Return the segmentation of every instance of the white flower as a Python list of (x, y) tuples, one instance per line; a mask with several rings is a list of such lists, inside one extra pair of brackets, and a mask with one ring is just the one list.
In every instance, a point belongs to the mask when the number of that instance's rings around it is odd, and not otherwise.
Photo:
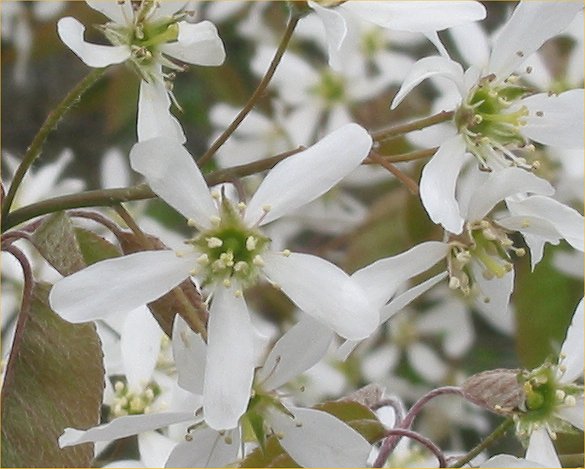
[[(186, 243), (190, 246), (180, 253), (169, 251), (146, 251), (98, 263), (58, 282), (51, 291), (50, 300), (53, 309), (67, 321), (82, 322), (125, 312), (160, 297), (191, 275), (198, 277), (213, 293), (208, 325), (209, 349), (204, 395), (205, 418), (211, 427), (219, 429), (233, 428), (246, 407), (253, 374), (253, 332), (243, 290), (265, 276), (295, 302), (300, 309), (320, 320), (346, 339), (361, 339), (368, 336), (378, 324), (378, 311), (372, 307), (364, 291), (346, 274), (331, 263), (311, 255), (269, 250), (270, 240), (261, 232), (260, 227), (307, 203), (325, 192), (361, 163), (370, 150), (371, 139), (365, 130), (353, 123), (340, 129), (306, 150), (280, 163), (269, 173), (248, 204), (235, 206), (224, 197), (217, 206), (199, 170), (186, 150), (174, 140), (160, 138), (136, 144), (131, 153), (132, 168), (145, 175), (153, 191), (187, 218), (190, 225), (198, 228), (199, 233)], [(213, 193), (217, 200), (222, 195)]]
[(435, 76), (447, 77), (457, 86), (461, 101), (455, 111), (452, 131), (423, 171), (420, 184), (421, 199), (432, 220), (443, 225), (450, 232), (458, 234), (463, 230), (464, 219), (458, 211), (455, 197), (456, 183), (468, 151), (475, 156), (482, 167), (497, 170), (512, 165), (530, 169), (526, 162), (511, 151), (528, 145), (531, 140), (548, 145), (570, 148), (583, 148), (583, 90), (571, 90), (557, 96), (544, 93), (527, 96), (527, 90), (513, 73), (547, 40), (565, 29), (584, 6), (578, 2), (559, 2), (555, 3), (531, 1), (521, 2), (496, 39), (486, 64), (485, 54), (477, 53), (474, 65), (465, 72), (459, 64), (444, 57), (429, 57), (422, 59), (415, 64), (393, 102), (393, 107), (397, 106), (413, 88), (426, 79)]
[(173, 74), (164, 74), (162, 68), (168, 68), (172, 71), (181, 71), (185, 68), (177, 62), (209, 66), (221, 65), (225, 58), (225, 52), (215, 26), (208, 21), (192, 24), (184, 20), (189, 13), (182, 11), (185, 3), (165, 1), (142, 0), (138, 3), (129, 1), (103, 1), (87, 0), (88, 5), (112, 20), (99, 28), (113, 46), (108, 46), (89, 43), (84, 40), (85, 27), (73, 17), (62, 18), (58, 23), (58, 33), (63, 42), (89, 66), (99, 68), (124, 62), (130, 64), (141, 77), (138, 120), (138, 136), (140, 140), (163, 136), (174, 137), (184, 142), (184, 135), (179, 124), (169, 111), (171, 101), (169, 95)]

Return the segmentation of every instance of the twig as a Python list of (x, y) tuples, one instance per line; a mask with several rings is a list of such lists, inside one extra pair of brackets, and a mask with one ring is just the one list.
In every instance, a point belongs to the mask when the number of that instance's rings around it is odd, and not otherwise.
[(419, 191), (418, 184), (411, 178), (397, 168), (391, 163), (374, 151), (371, 151), (369, 155), (369, 159), (377, 163), (386, 169), (403, 183), (413, 195), (417, 195)]
[(417, 130), (432, 126), (451, 119), (454, 115), (454, 111), (440, 111), (438, 114), (404, 124), (402, 124), (378, 131), (372, 133), (372, 136), (375, 141), (380, 142), (387, 140), (391, 138)]
[[(424, 446), (432, 452), (436, 457), (439, 463), (439, 467), (443, 468), (447, 466), (446, 458), (441, 449), (433, 442), (429, 439), (411, 430), (400, 428), (394, 428), (386, 431), (386, 436), (394, 436), (405, 437), (410, 438), (418, 442)], [(373, 467), (383, 467), (386, 461), (379, 465), (376, 464), (379, 462), (377, 457), (375, 464), (374, 462)]]

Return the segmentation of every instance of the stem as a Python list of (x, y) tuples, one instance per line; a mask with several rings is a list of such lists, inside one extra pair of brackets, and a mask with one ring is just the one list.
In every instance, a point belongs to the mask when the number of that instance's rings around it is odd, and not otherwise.
[[(462, 391), (460, 387), (450, 386), (445, 386), (433, 390), (421, 397), (410, 409), (398, 428), (410, 430), (415, 418), (425, 405), (431, 400), (436, 397), (447, 394), (453, 394), (462, 395)], [(400, 440), (401, 436), (399, 435), (394, 435), (387, 438), (384, 442), (374, 463), (374, 467), (382, 467), (388, 457), (396, 447)]]
[(61, 118), (65, 115), (82, 96), (87, 91), (91, 88), (105, 72), (106, 68), (100, 68), (92, 71), (73, 88), (58, 105), (54, 110), (50, 112), (45, 121), (33, 139), (15, 173), (8, 192), (4, 198), (2, 210), (2, 218), (5, 219), (9, 212), (17, 191), (26, 173), (31, 166), (40, 154), (43, 146), (48, 136), (56, 127)]
[(201, 167), (211, 159), (217, 151), (229, 138), (252, 109), (263, 94), (274, 74), (287, 48), (293, 33), (301, 17), (296, 14), (291, 14), (286, 29), (268, 69), (252, 95), (246, 104), (228, 127), (213, 143), (207, 151), (198, 161), (198, 165)]
[(377, 163), (386, 169), (404, 184), (413, 195), (417, 195), (419, 191), (418, 184), (411, 178), (401, 171), (395, 166), (380, 155), (372, 150), (369, 155), (369, 159)]
[(461, 467), (470, 462), (474, 458), (487, 448), (493, 444), (499, 439), (505, 435), (505, 433), (514, 425), (513, 419), (510, 418), (501, 423), (498, 427), (479, 444), (464, 456), (456, 461), (451, 467), (456, 468)]
[[(393, 163), (414, 161), (420, 159), (424, 158), (431, 157), (435, 154), (439, 147), (434, 147), (434, 148), (418, 150), (410, 152), (398, 154), (390, 155), (384, 155), (380, 154), (379, 156), (385, 160)], [(370, 165), (373, 164), (378, 164), (369, 157), (364, 160), (364, 164)]]
[(116, 223), (104, 216), (98, 212), (85, 211), (81, 210), (72, 210), (68, 212), (68, 216), (74, 217), (88, 219), (100, 224), (117, 236), (122, 230)]
[[(447, 466), (446, 458), (441, 449), (433, 442), (429, 439), (413, 431), (405, 429), (399, 428), (395, 428), (386, 431), (386, 436), (395, 436), (411, 438), (427, 448), (435, 455), (439, 463), (439, 467), (443, 468)], [(372, 467), (383, 467), (386, 461), (384, 461), (381, 465), (377, 465), (378, 458)]]
[[(63, 210), (87, 207), (106, 206), (114, 206), (124, 202), (154, 198), (157, 196), (145, 183), (127, 188), (107, 189), (90, 191), (69, 195), (57, 197), (23, 207), (10, 213), (3, 220), (2, 229), (4, 231), (35, 217)], [(210, 187), (220, 183), (231, 181), (236, 178), (251, 175), (271, 168), (281, 161), (303, 150), (304, 146), (265, 159), (213, 172), (204, 178)]]
[(395, 126), (372, 133), (373, 139), (378, 142), (381, 142), (400, 135), (435, 125), (442, 122), (450, 120), (454, 115), (454, 111), (442, 111), (437, 114), (421, 119), (413, 121), (412, 122)]

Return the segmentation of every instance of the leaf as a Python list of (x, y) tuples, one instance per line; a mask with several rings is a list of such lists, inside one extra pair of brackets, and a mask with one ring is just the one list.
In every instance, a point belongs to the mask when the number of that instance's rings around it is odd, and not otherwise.
[(21, 335), (16, 335), (13, 350), (8, 363), (2, 395), (1, 459), (3, 467), (89, 467), (93, 454), (92, 444), (86, 444), (63, 449), (59, 448), (57, 440), (66, 427), (87, 428), (98, 424), (104, 384), (104, 374), (101, 345), (93, 324), (71, 324), (63, 320), (50, 310), (48, 303), (49, 284), (39, 283), (34, 286), (30, 313), (25, 327), (20, 328)]
[(59, 212), (49, 216), (33, 234), (32, 239), (35, 246), (41, 255), (60, 273), (65, 276), (73, 273), (79, 270), (85, 266), (84, 259), (76, 238), (75, 229), (68, 215), (64, 212)]
[(76, 227), (75, 230), (75, 236), (84, 260), (87, 265), (110, 258), (119, 257), (121, 254), (120, 250), (115, 246), (102, 237), (88, 230)]
[(286, 467), (293, 468), (300, 467), (285, 451), (280, 444), (278, 438), (274, 435), (267, 439), (264, 451), (260, 448), (257, 448), (241, 461), (240, 467), (258, 468), (259, 467)]

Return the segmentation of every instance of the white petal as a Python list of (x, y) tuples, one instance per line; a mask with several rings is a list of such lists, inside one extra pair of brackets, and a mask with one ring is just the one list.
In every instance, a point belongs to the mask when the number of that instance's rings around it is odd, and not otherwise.
[(142, 306), (129, 312), (124, 323), (120, 343), (125, 372), (130, 390), (141, 392), (143, 388), (151, 379), (159, 354), (162, 337), (164, 333), (146, 306)]
[(585, 420), (585, 412), (584, 401), (583, 396), (577, 398), (575, 406), (568, 407), (563, 407), (557, 410), (556, 413), (559, 417), (568, 422), (576, 428), (580, 429), (582, 431), (584, 430)]
[(452, 233), (457, 234), (462, 231), (464, 221), (460, 214), (459, 206), (455, 197), (456, 184), (460, 172), (466, 158), (465, 143), (462, 137), (458, 135), (444, 142), (423, 169), (420, 182), (420, 197), (427, 212), (432, 220), (436, 223), (441, 224)]
[(566, 371), (563, 375), (562, 382), (571, 383), (577, 380), (584, 372), (584, 360), (585, 352), (583, 338), (583, 332), (585, 328), (584, 323), (584, 302), (582, 298), (575, 311), (565, 339), (561, 349), (561, 353), (565, 358), (561, 358), (561, 363), (566, 367)]
[(175, 467), (186, 468), (209, 467), (225, 467), (236, 459), (239, 445), (239, 436), (237, 432), (230, 432), (228, 442), (226, 442), (226, 435), (220, 435), (217, 431), (207, 428), (196, 429), (191, 435), (193, 440), (179, 443), (172, 452), (167, 461), (165, 467), (173, 468)]
[(562, 467), (552, 442), (545, 428), (539, 428), (531, 434), (526, 454), (526, 459), (542, 464), (547, 467), (555, 467), (559, 468)]
[(398, 286), (414, 276), (426, 271), (440, 260), (446, 257), (450, 247), (445, 243), (431, 241), (420, 244), (403, 253), (387, 258), (379, 260), (355, 272), (351, 277), (355, 281), (362, 287), (373, 305), (381, 307), (394, 295)]
[(200, 334), (193, 332), (184, 320), (177, 314), (173, 326), (172, 343), (173, 357), (176, 365), (178, 378), (178, 385), (184, 389), (194, 394), (202, 394), (205, 371), (205, 365), (207, 354), (207, 346), (203, 341)]
[(243, 297), (236, 297), (233, 291), (220, 286), (214, 293), (213, 300), (210, 310), (208, 330), (208, 349), (203, 402), (205, 419), (208, 425), (217, 430), (223, 430), (235, 428), (238, 424), (238, 420), (245, 411), (249, 401), (254, 369), (254, 335), (247, 307)]
[(214, 24), (208, 21), (192, 24), (183, 21), (178, 23), (179, 27), (178, 39), (177, 42), (165, 44), (160, 47), (161, 52), (187, 63), (208, 66), (219, 66), (225, 61), (225, 52), (223, 44), (218, 34), (217, 29)]
[(200, 228), (211, 228), (211, 217), (217, 216), (218, 212), (205, 181), (199, 169), (186, 149), (176, 140), (165, 138), (158, 138), (135, 144), (130, 153), (130, 157), (132, 168), (145, 176), (152, 190), (164, 200), (187, 218), (195, 221)]
[[(509, 301), (514, 285), (514, 270), (507, 273), (501, 278), (495, 278), (488, 280), (483, 277), (482, 272), (477, 264), (473, 263), (471, 267), (475, 278), (483, 295), (483, 297), (476, 299), (476, 306), (483, 312), (485, 316), (489, 319), (499, 318), (500, 321), (512, 321), (513, 319), (509, 310)], [(484, 297), (490, 301), (484, 301)]]
[(484, 468), (524, 468), (545, 467), (549, 467), (547, 466), (541, 465), (523, 458), (518, 458), (514, 456), (503, 454), (497, 455), (489, 459), (480, 465), (479, 467)]
[(585, 146), (585, 142), (583, 129), (585, 125), (584, 111), (585, 107), (584, 89), (574, 89), (558, 95), (551, 95), (544, 93), (531, 96), (522, 100), (522, 104), (526, 105), (530, 112), (526, 124), (521, 130), (523, 135), (537, 142), (557, 147), (573, 149), (581, 149)]
[(580, 251), (584, 251), (584, 220), (582, 215), (575, 210), (551, 198), (542, 196), (531, 196), (519, 202), (508, 202), (511, 211), (516, 215), (524, 215), (542, 218), (552, 224), (561, 236), (574, 248)]
[(447, 366), (431, 348), (421, 343), (414, 343), (406, 350), (409, 360), (409, 362), (416, 372), (427, 381), (433, 383), (437, 383), (443, 381), (447, 373)]
[(193, 267), (194, 258), (178, 258), (173, 251), (145, 251), (99, 262), (59, 281), (52, 288), (49, 298), (52, 309), (67, 321), (76, 323), (105, 318), (110, 315), (126, 313), (140, 306), (157, 299), (176, 286), (189, 276), (189, 272)]
[(477, 23), (467, 23), (469, 24), (460, 25), (449, 29), (449, 33), (453, 39), (455, 45), (458, 51), (467, 64), (483, 68), (488, 63), (490, 50), (489, 40), (483, 27)]
[(460, 89), (460, 92), (463, 96), (463, 68), (457, 63), (444, 57), (436, 56), (426, 57), (416, 62), (412, 67), (404, 81), (400, 89), (394, 98), (390, 109), (395, 109), (413, 89), (426, 79), (436, 76), (439, 76), (447, 78), (454, 82), (456, 86)]
[(372, 145), (372, 139), (366, 130), (356, 124), (349, 124), (330, 134), (308, 149), (281, 162), (272, 169), (260, 186), (249, 203), (245, 218), (246, 222), (252, 224), (257, 222), (264, 213), (262, 208), (268, 204), (271, 208), (270, 212), (262, 219), (262, 225), (274, 220), (306, 204), (326, 192), (361, 163), (368, 154)]
[(85, 27), (78, 21), (71, 17), (65, 17), (58, 21), (58, 33), (62, 41), (86, 64), (91, 67), (101, 68), (126, 61), (131, 55), (130, 48), (124, 45), (118, 46), (107, 46), (88, 43), (84, 41), (84, 35)]
[(148, 83), (142, 80), (140, 86), (137, 121), (137, 127), (138, 141), (143, 141), (159, 137), (165, 137), (171, 139), (175, 139), (180, 143), (184, 143), (186, 139), (181, 126), (177, 119), (170, 112), (171, 101), (167, 91), (163, 83), (157, 81), (153, 83)]
[(329, 65), (335, 70), (340, 70), (343, 62), (341, 55), (344, 43), (348, 33), (348, 26), (346, 20), (339, 9), (322, 7), (317, 3), (309, 0), (308, 4), (312, 8), (322, 21), (326, 32), (329, 61)]
[(276, 343), (267, 357), (264, 365), (257, 374), (256, 379), (261, 384), (263, 389), (269, 391), (277, 388), (287, 383), (307, 370), (317, 363), (326, 353), (333, 338), (333, 333), (325, 326), (310, 317), (306, 316), (283, 335)]
[(344, 338), (353, 339), (362, 339), (370, 335), (378, 325), (379, 317), (378, 310), (372, 306), (363, 290), (344, 272), (334, 265), (318, 257), (305, 254), (293, 253), (287, 257), (274, 253), (268, 253), (263, 256), (265, 263), (264, 272), (271, 281), (275, 282), (290, 299), (302, 310), (327, 325)]
[(566, 1), (553, 3), (545, 1), (524, 1), (519, 3), (510, 19), (500, 31), (493, 46), (488, 72), (495, 73), (498, 78), (505, 79), (521, 65), (526, 58), (536, 51), (549, 39), (567, 28), (579, 10), (583, 10), (583, 4), (579, 2)]
[(479, 221), (493, 209), (495, 205), (506, 198), (516, 194), (534, 193), (539, 194), (550, 195), (554, 193), (554, 189), (549, 182), (525, 170), (516, 167), (512, 167), (504, 170), (492, 172), (486, 180), (474, 193), (469, 202), (467, 213), (467, 220), (472, 221)]
[(138, 447), (141, 459), (145, 466), (146, 467), (163, 467), (171, 452), (177, 444), (175, 441), (155, 431), (149, 431), (138, 435)]
[(389, 2), (369, 1), (350, 1), (344, 3), (343, 6), (366, 20), (383, 27), (401, 31), (422, 32), (439, 31), (453, 26), (483, 19), (486, 15), (486, 10), (479, 2), (459, 1), (443, 1), (439, 3), (431, 1), (393, 1)]
[(120, 3), (116, 1), (90, 0), (86, 0), (86, 2), (90, 7), (106, 16), (114, 22), (120, 25), (126, 25), (126, 18), (133, 18), (134, 14), (132, 10), (131, 2), (126, 2)]
[(281, 444), (290, 456), (302, 467), (365, 467), (367, 457), (371, 448), (370, 444), (357, 432), (340, 420), (327, 413), (313, 409), (289, 408), (295, 417), (294, 420), (289, 416), (277, 411), (270, 412), (270, 421), (274, 430), (282, 434)]
[(64, 432), (59, 439), (59, 444), (61, 448), (87, 442), (108, 441), (126, 437), (146, 431), (157, 429), (172, 424), (196, 420), (193, 412), (176, 412), (172, 413), (168, 413), (137, 415), (121, 417), (115, 419), (109, 423), (92, 428), (84, 431), (71, 428), (66, 428)]

